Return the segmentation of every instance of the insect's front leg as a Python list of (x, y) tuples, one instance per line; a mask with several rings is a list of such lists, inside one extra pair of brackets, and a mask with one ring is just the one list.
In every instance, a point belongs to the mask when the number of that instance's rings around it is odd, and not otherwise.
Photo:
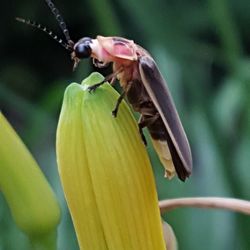
[(111, 74), (105, 77), (104, 80), (99, 83), (93, 85), (88, 87), (88, 91), (91, 92), (95, 91), (96, 89), (106, 82), (111, 81), (111, 83), (113, 83), (116, 77), (122, 70), (122, 68), (119, 69), (115, 72), (114, 72)]
[(112, 79), (112, 76), (113, 74), (106, 76), (103, 81), (100, 82), (96, 84), (92, 85), (88, 87), (88, 90), (90, 93), (95, 91), (95, 90), (106, 82)]
[(159, 117), (159, 113), (156, 114), (152, 116), (147, 116), (147, 117), (143, 115), (141, 115), (138, 122), (139, 132), (141, 136), (143, 143), (144, 141), (145, 146), (147, 146), (147, 143), (145, 135), (143, 133), (143, 128), (144, 128), (154, 123)]

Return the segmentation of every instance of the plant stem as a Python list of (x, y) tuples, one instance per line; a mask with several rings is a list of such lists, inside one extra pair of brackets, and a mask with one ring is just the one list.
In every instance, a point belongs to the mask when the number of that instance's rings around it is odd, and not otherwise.
[(32, 250), (56, 250), (57, 248), (56, 239), (57, 235), (56, 230), (49, 232), (48, 234), (30, 237), (30, 241), (31, 247)]
[(250, 215), (250, 202), (245, 200), (231, 198), (213, 197), (190, 197), (188, 198), (183, 198), (173, 199), (163, 200), (159, 202), (159, 206), (162, 214), (163, 213), (177, 208), (184, 207), (189, 207), (208, 208), (214, 208), (225, 209), (234, 211)]

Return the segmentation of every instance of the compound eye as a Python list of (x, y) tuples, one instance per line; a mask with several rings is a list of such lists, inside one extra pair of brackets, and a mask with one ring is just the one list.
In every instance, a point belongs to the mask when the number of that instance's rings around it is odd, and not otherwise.
[(80, 44), (76, 45), (75, 49), (74, 49), (76, 57), (80, 59), (84, 58), (88, 58), (92, 55), (91, 54), (92, 51), (90, 46), (89, 43), (78, 43)]

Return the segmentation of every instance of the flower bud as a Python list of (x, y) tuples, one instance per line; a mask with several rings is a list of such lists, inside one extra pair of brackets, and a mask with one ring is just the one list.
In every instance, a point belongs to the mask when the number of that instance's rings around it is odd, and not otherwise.
[(10, 208), (14, 220), (18, 227), (28, 235), (33, 244), (39, 244), (40, 248), (38, 249), (53, 249), (52, 245), (56, 245), (55, 231), (60, 219), (60, 211), (58, 203), (54, 194), (50, 186), (39, 167), (28, 150), (3, 115), (0, 112), (0, 189), (4, 196)]
[(77, 234), (80, 249), (95, 250), (103, 249), (158, 250), (166, 249), (165, 246), (155, 184), (151, 166), (145, 147), (140, 137), (137, 125), (126, 103), (122, 101), (116, 118), (112, 117), (111, 112), (114, 108), (119, 95), (109, 84), (104, 84), (93, 92), (89, 93), (88, 86), (101, 82), (104, 78), (99, 73), (93, 73), (80, 85), (73, 82), (66, 90), (57, 131), (57, 155), (60, 177), (66, 198)]

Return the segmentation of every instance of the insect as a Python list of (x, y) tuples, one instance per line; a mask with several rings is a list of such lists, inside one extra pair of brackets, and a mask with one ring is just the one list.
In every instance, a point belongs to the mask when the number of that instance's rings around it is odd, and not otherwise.
[(130, 40), (120, 37), (108, 37), (98, 36), (94, 39), (87, 37), (82, 38), (75, 43), (70, 38), (69, 32), (63, 19), (55, 5), (49, 0), (45, 0), (57, 20), (59, 25), (63, 32), (66, 42), (60, 39), (45, 27), (32, 21), (19, 18), (17, 20), (44, 31), (71, 53), (71, 58), (74, 62), (74, 70), (82, 58), (92, 58), (95, 66), (100, 68), (104, 67), (110, 63), (113, 63), (113, 73), (106, 77), (104, 81), (89, 87), (89, 92), (93, 91), (108, 80), (113, 83), (115, 79), (119, 79), (123, 92), (118, 99), (112, 114), (116, 116), (121, 102), (124, 97), (127, 97), (128, 102), (132, 105), (133, 109), (141, 114), (138, 123), (139, 130), (143, 141), (146, 145), (146, 140), (143, 133), (143, 128), (147, 127), (151, 136), (154, 147), (161, 161), (165, 168), (165, 177), (172, 178), (176, 172), (179, 178), (183, 181), (191, 174), (192, 168), (192, 159), (190, 147), (185, 133), (168, 88), (155, 62), (149, 53), (144, 49)]

